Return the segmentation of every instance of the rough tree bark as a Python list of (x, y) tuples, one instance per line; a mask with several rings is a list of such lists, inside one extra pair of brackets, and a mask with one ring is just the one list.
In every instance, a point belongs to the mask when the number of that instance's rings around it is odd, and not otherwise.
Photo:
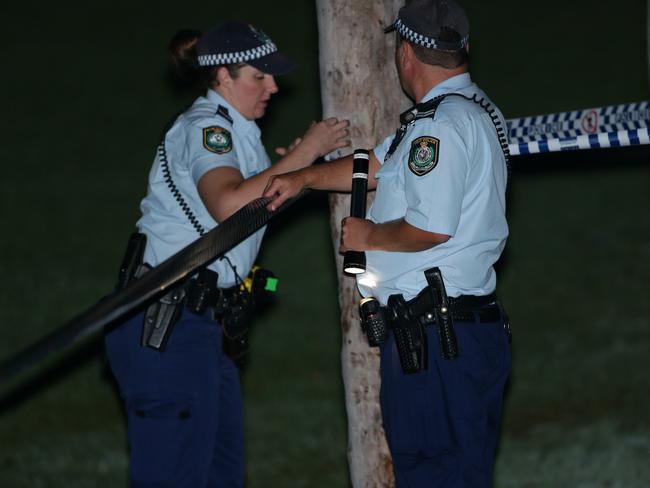
[[(317, 4), (320, 47), (320, 71), (323, 111), (325, 117), (333, 116), (350, 119), (352, 148), (371, 148), (383, 138), (397, 130), (399, 112), (409, 105), (407, 99), (402, 95), (394, 65), (394, 36), (382, 33), (385, 25), (393, 20), (401, 4), (402, 0), (316, 0)], [(374, 488), (394, 486), (392, 463), (382, 427), (379, 403), (379, 358), (377, 349), (370, 348), (358, 325), (358, 296), (355, 279), (342, 273), (342, 257), (338, 253), (341, 219), (349, 214), (349, 195), (331, 194), (330, 201), (332, 236), (337, 263), (342, 330), (342, 367), (348, 423), (348, 459), (352, 484), (356, 488)]]

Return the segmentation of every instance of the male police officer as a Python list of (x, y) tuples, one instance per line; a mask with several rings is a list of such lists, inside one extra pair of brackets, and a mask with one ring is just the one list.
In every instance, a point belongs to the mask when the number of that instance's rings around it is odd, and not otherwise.
[[(503, 311), (495, 296), (496, 277), (493, 266), (502, 252), (508, 232), (505, 216), (505, 190), (507, 178), (507, 145), (504, 119), (470, 78), (468, 71), (468, 20), (455, 0), (408, 0), (389, 29), (398, 33), (395, 61), (402, 88), (417, 104), (401, 115), (401, 128), (371, 152), (368, 187), (378, 189), (367, 219), (346, 218), (342, 223), (342, 250), (366, 250), (367, 271), (358, 285), (362, 296), (375, 296), (387, 309), (391, 330), (381, 348), (381, 403), (384, 427), (393, 458), (397, 487), (486, 487), (490, 485), (505, 384), (510, 370), (509, 333)], [(348, 157), (272, 178), (264, 196), (276, 197), (268, 207), (272, 210), (305, 187), (349, 192), (352, 158)], [(441, 275), (444, 286), (434, 280)], [(376, 283), (367, 285), (369, 276)]]

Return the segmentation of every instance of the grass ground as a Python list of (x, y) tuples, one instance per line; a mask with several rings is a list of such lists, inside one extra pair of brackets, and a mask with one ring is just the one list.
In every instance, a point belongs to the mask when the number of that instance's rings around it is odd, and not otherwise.
[[(514, 351), (514, 373), (508, 393), (502, 446), (497, 469), (497, 486), (566, 487), (648, 486), (650, 471), (644, 461), (650, 453), (650, 422), (646, 411), (650, 403), (650, 384), (646, 372), (650, 363), (648, 353), (650, 304), (643, 297), (644, 284), (649, 274), (650, 220), (643, 209), (650, 203), (645, 187), (650, 181), (650, 171), (646, 166), (612, 167), (608, 165), (586, 172), (579, 166), (558, 171), (530, 171), (519, 174), (513, 187), (511, 219), (512, 233), (500, 284), (501, 294), (507, 299), (515, 332)], [(546, 218), (529, 219), (536, 210), (545, 214)], [(616, 160), (624, 156), (609, 153)]]
[[(496, 478), (496, 487), (644, 487), (650, 484), (649, 315), (646, 282), (650, 273), (649, 150), (640, 148), (517, 159), (509, 203), (510, 240), (499, 270), (499, 292), (510, 311), (514, 332), (514, 373), (508, 393)], [(68, 319), (112, 288), (125, 240), (132, 228), (157, 139), (163, 123), (189, 100), (172, 93), (164, 81), (164, 45), (177, 27), (206, 27), (222, 14), (199, 5), (183, 11), (163, 1), (156, 4), (49, 6), (45, 17), (33, 3), (3, 8), (0, 50), (4, 64), (0, 97), (3, 176), (0, 180), (0, 275), (0, 359), (7, 356)], [(244, 374), (249, 487), (347, 487), (345, 417), (340, 376), (338, 315), (325, 200), (316, 194), (272, 226), (261, 260), (282, 278), (278, 303), (253, 335), (251, 361)], [(496, 6), (477, 1), (465, 2), (473, 20), (473, 72), (508, 117), (647, 99), (645, 40), (645, 1), (623, 1), (615, 9), (583, 0), (567, 4), (554, 0), (537, 10), (511, 0)], [(90, 342), (45, 370), (39, 378), (0, 400), (0, 485), (4, 488), (126, 486), (127, 450), (120, 405), (102, 359), (100, 343)], [(299, 133), (319, 112), (313, 3), (284, 1), (233, 5), (228, 14), (258, 23), (302, 65), (298, 72), (282, 80), (282, 91), (262, 125), (270, 149)]]

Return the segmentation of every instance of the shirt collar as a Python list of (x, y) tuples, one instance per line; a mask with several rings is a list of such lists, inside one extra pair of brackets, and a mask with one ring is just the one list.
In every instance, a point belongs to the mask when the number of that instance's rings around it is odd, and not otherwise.
[(465, 72), (451, 77), (436, 85), (424, 96), (420, 102), (421, 103), (434, 98), (437, 96), (447, 93), (457, 92), (472, 86), (472, 81), (469, 73)]
[(257, 137), (261, 136), (261, 132), (255, 121), (246, 119), (230, 104), (226, 101), (224, 97), (212, 89), (207, 90), (206, 98), (212, 103), (218, 107), (220, 105), (226, 108), (230, 117), (233, 119), (233, 131), (242, 134), (247, 134), (249, 133)]

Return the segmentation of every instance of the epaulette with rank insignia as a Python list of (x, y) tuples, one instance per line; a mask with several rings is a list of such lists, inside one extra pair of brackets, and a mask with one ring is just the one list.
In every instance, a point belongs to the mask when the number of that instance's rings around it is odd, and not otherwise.
[[(386, 162), (397, 148), (404, 137), (409, 126), (417, 120), (429, 117), (433, 119), (440, 104), (446, 97), (455, 96), (476, 104), (489, 115), (495, 128), (497, 135), (506, 163), (509, 181), (510, 177), (510, 156), (507, 137), (501, 122), (495, 110), (490, 103), (483, 99), (479, 100), (476, 94), (471, 97), (458, 93), (446, 93), (412, 107), (400, 115), (400, 126), (384, 158)], [(409, 155), (409, 170), (420, 176), (427, 173), (437, 165), (440, 140), (433, 137), (422, 137), (413, 141)]]
[(395, 136), (384, 159), (384, 161), (388, 160), (400, 144), (406, 132), (409, 125), (422, 118), (433, 118), (439, 105), (448, 94), (444, 94), (422, 103), (415, 105), (404, 112), (400, 116), (400, 120), (401, 126), (397, 131)]

